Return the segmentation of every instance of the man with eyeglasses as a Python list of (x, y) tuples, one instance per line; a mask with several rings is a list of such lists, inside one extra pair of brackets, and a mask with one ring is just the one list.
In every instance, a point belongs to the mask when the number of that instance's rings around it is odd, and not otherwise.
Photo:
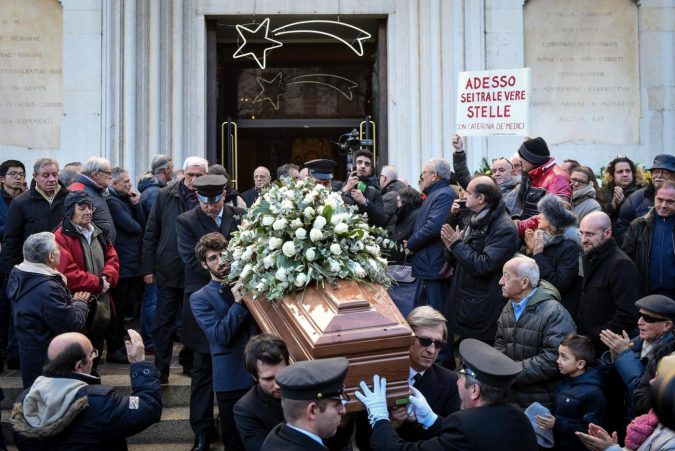
[[(149, 215), (143, 239), (143, 246), (141, 262), (141, 273), (146, 284), (157, 283), (157, 302), (152, 336), (155, 347), (155, 363), (160, 373), (160, 381), (164, 384), (168, 383), (173, 344), (173, 338), (175, 322), (183, 302), (185, 282), (185, 267), (178, 250), (176, 224), (179, 215), (196, 207), (199, 203), (194, 184), (195, 180), (207, 173), (208, 163), (204, 158), (193, 156), (186, 158), (183, 167), (185, 176), (182, 181), (161, 189)], [(192, 358), (190, 349), (184, 347), (179, 355), (179, 361), (188, 375), (191, 370)]]
[[(55, 230), (64, 219), (64, 200), (68, 192), (60, 183), (58, 178), (59, 166), (56, 160), (49, 158), (40, 158), (33, 165), (33, 179), (28, 190), (13, 199), (8, 209), (5, 225), (5, 230), (0, 253), (0, 274), (7, 276), (14, 266), (23, 260), (22, 247), (28, 236), (36, 233)], [(10, 333), (12, 316), (9, 310), (9, 304), (6, 300), (6, 291), (3, 285), (0, 289), (0, 308), (0, 325), (0, 357), (3, 357), (4, 350), (7, 346), (7, 338)], [(19, 361), (18, 352), (10, 342), (6, 357), (8, 369), (19, 369)], [(0, 369), (3, 363), (0, 358)]]
[[(520, 217), (523, 209), (518, 204), (518, 194), (520, 186), (520, 182), (515, 181), (513, 171), (513, 165), (510, 160), (504, 157), (500, 157), (492, 160), (490, 168), (492, 177), (499, 186), (506, 207), (509, 213), (512, 217), (516, 216)], [(466, 189), (472, 177), (472, 173), (468, 168), (466, 161), (467, 156), (464, 150), (464, 144), (462, 138), (455, 134), (452, 141), (454, 150), (453, 155), (453, 168), (457, 177), (458, 182), (463, 189)]]
[(23, 186), (26, 174), (24, 165), (20, 161), (14, 160), (5, 160), (0, 166), (0, 243), (4, 234), (7, 212), (13, 199), (24, 191)]
[(522, 370), (522, 366), (486, 343), (473, 339), (465, 339), (460, 345), (459, 350), (464, 363), (459, 373), (456, 384), (463, 408), (444, 418), (431, 409), (427, 400), (415, 387), (411, 387), (412, 394), (409, 398), (410, 408), (420, 426), (426, 429), (431, 438), (413, 443), (406, 442), (397, 435), (388, 415), (386, 395), (386, 380), (375, 374), (372, 391), (363, 380), (360, 384), (362, 392), (356, 391), (355, 396), (366, 406), (373, 431), (370, 444), (373, 451), (402, 451), (407, 450), (430, 451), (444, 450), (501, 451), (534, 451), (538, 449), (535, 433), (528, 419), (520, 408), (508, 402), (509, 389), (514, 379)]
[(559, 292), (552, 284), (540, 278), (539, 268), (535, 260), (525, 256), (517, 256), (506, 262), (499, 282), (502, 289), (502, 295), (508, 300), (498, 320), (495, 348), (522, 365), (522, 371), (517, 375), (513, 388), (515, 400), (521, 407), (526, 408), (537, 401), (549, 409), (553, 408), (554, 390), (559, 378), (557, 363), (559, 343), (568, 335), (576, 331), (576, 326), (568, 311), (562, 306)]
[(81, 173), (75, 177), (74, 181), (68, 188), (69, 191), (83, 191), (87, 193), (93, 204), (93, 212), (92, 221), (105, 235), (111, 242), (114, 246), (116, 241), (116, 230), (106, 199), (109, 194), (108, 189), (109, 182), (112, 180), (112, 172), (110, 163), (107, 159), (97, 156), (92, 156), (84, 163)]
[(635, 263), (640, 274), (639, 286), (641, 294), (662, 294), (675, 299), (675, 181), (664, 181), (656, 191), (654, 208), (650, 210), (647, 214), (632, 221), (623, 241), (622, 249)]
[(625, 199), (621, 206), (616, 224), (616, 228), (615, 235), (620, 245), (631, 222), (635, 219), (647, 214), (654, 205), (655, 193), (665, 181), (675, 181), (675, 156), (668, 154), (659, 154), (654, 158), (652, 166), (649, 170), (651, 177), (649, 185), (636, 191)]
[(262, 446), (262, 451), (323, 451), (327, 450), (323, 440), (335, 435), (343, 417), (346, 413), (345, 403), (350, 399), (344, 390), (344, 382), (349, 366), (348, 360), (342, 356), (334, 358), (301, 361), (288, 366), (276, 373), (275, 379), (281, 390), (281, 401), (285, 422), (278, 425), (270, 432)]
[(591, 212), (582, 219), (579, 229), (584, 254), (582, 259), (583, 277), (582, 290), (575, 319), (579, 333), (588, 336), (593, 342), (597, 356), (608, 349), (600, 339), (600, 331), (608, 329), (619, 335), (623, 330), (631, 330), (637, 319), (637, 310), (634, 304), (638, 297), (638, 271), (633, 261), (623, 252), (612, 238), (611, 220), (605, 212)]
[(635, 304), (639, 310), (637, 325), (639, 334), (631, 339), (624, 329), (621, 333), (616, 333), (610, 330), (603, 330), (600, 334), (600, 340), (610, 349), (602, 355), (600, 362), (601, 367), (614, 368), (626, 388), (625, 413), (625, 421), (629, 421), (635, 416), (632, 394), (645, 371), (649, 360), (654, 354), (654, 350), (661, 345), (673, 341), (673, 326), (675, 319), (675, 300), (663, 295), (650, 295), (637, 300)]
[(98, 352), (84, 335), (77, 333), (67, 333), (56, 336), (49, 345), (44, 373), (31, 387), (20, 395), (14, 407), (12, 422), (15, 443), (19, 450), (62, 449), (127, 449), (126, 438), (139, 433), (151, 425), (160, 421), (162, 410), (161, 393), (154, 364), (146, 361), (142, 338), (135, 330), (128, 330), (130, 339), (125, 343), (131, 364), (129, 368), (132, 393), (126, 397), (117, 393), (114, 387), (100, 385), (100, 379), (90, 374), (92, 363)]
[(241, 196), (244, 200), (247, 207), (251, 207), (260, 195), (261, 190), (267, 186), (271, 183), (271, 174), (268, 168), (262, 166), (255, 168), (253, 176), (254, 182), (254, 186), (248, 190), (242, 193)]
[[(233, 411), (234, 405), (254, 383), (244, 367), (244, 349), (249, 339), (260, 331), (238, 292), (238, 286), (231, 288), (222, 284), (229, 271), (229, 266), (224, 263), (221, 255), (227, 246), (227, 240), (223, 233), (214, 231), (215, 227), (206, 227), (210, 232), (199, 236), (192, 246), (190, 259), (185, 259), (187, 242), (182, 238), (186, 232), (185, 223), (193, 211), (198, 213), (192, 216), (199, 218), (199, 207), (179, 216), (179, 248), (186, 264), (186, 302), (191, 309), (190, 314), (198, 329), (194, 331), (187, 330), (187, 315), (184, 309), (184, 335), (193, 334), (190, 345), (194, 351), (190, 404), (190, 421), (196, 437), (193, 450), (206, 451), (215, 437), (212, 433), (213, 427), (213, 392), (215, 392), (220, 416), (221, 437), (226, 450), (243, 450), (244, 446), (235, 424)], [(195, 270), (193, 264), (199, 264), (201, 270), (206, 273), (207, 280), (202, 287), (191, 295), (187, 294), (192, 280), (197, 280), (197, 275), (190, 276), (189, 272)], [(209, 175), (200, 179), (223, 179), (214, 183), (211, 194), (222, 197), (226, 177), (219, 175)], [(223, 232), (228, 235), (237, 227), (233, 219), (223, 217), (231, 223)], [(204, 208), (201, 198), (206, 183), (198, 186), (200, 205)]]

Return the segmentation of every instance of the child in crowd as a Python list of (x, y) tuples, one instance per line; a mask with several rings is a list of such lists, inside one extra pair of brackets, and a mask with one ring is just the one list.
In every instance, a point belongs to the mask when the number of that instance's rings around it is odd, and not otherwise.
[(552, 414), (536, 417), (537, 425), (544, 429), (552, 429), (554, 434), (554, 449), (561, 450), (586, 450), (575, 434), (576, 431), (587, 432), (589, 423), (605, 424), (606, 402), (602, 388), (602, 379), (600, 373), (594, 368), (590, 367), (594, 362), (594, 346), (588, 337), (571, 333), (559, 345), (559, 356), (557, 360), (558, 369), (564, 378), (556, 388)]

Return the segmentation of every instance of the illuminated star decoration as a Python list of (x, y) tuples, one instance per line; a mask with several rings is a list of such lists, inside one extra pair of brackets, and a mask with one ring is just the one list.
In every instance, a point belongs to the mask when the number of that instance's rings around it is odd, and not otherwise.
[(279, 72), (272, 80), (268, 80), (262, 77), (256, 77), (261, 89), (260, 93), (255, 97), (254, 102), (263, 102), (267, 99), (275, 110), (279, 110), (280, 97), (286, 95), (286, 86), (293, 84), (318, 84), (333, 89), (349, 100), (353, 100), (353, 94), (352, 89), (358, 88), (358, 84), (347, 78), (331, 74), (312, 74), (296, 76), (284, 83), (282, 79), (283, 73)]
[(274, 109), (278, 111), (279, 107), (280, 97), (286, 94), (285, 91), (285, 84), (282, 79), (282, 72), (279, 72), (271, 81), (261, 77), (256, 77), (257, 81), (261, 88), (261, 92), (255, 97), (254, 102), (261, 102), (268, 100)]
[[(253, 58), (261, 69), (265, 69), (266, 65), (266, 58), (269, 52), (275, 48), (280, 47), (284, 44), (269, 37), (269, 18), (267, 18), (262, 22), (253, 30), (242, 25), (236, 25), (237, 32), (243, 41), (239, 47), (233, 55), (234, 59), (249, 56)], [(244, 50), (247, 44), (247, 36), (251, 39), (257, 37), (270, 43), (262, 50), (262, 55), (258, 55), (253, 51), (244, 52)]]
[[(363, 46), (363, 42), (371, 37), (371, 34), (355, 26), (342, 22), (327, 20), (310, 20), (304, 21), (296, 22), (274, 29), (273, 33), (275, 37), (287, 34), (318, 34), (330, 37), (341, 42), (348, 47), (359, 56), (363, 56), (364, 52)], [(331, 27), (335, 28), (336, 33), (331, 33), (317, 29), (311, 29), (314, 25), (318, 26)], [(350, 36), (355, 33), (357, 36)]]

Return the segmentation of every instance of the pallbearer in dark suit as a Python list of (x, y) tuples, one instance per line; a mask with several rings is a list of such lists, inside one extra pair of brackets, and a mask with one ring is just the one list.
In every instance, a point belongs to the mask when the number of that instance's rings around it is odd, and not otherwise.
[(190, 423), (195, 435), (195, 450), (208, 449), (208, 444), (214, 439), (212, 370), (209, 343), (201, 329), (195, 321), (189, 301), (190, 295), (208, 284), (211, 279), (209, 270), (204, 268), (195, 255), (195, 246), (201, 237), (211, 232), (219, 232), (227, 239), (235, 229), (240, 221), (234, 217), (244, 214), (244, 210), (224, 205), (223, 192), (227, 179), (221, 175), (205, 175), (193, 181), (199, 203), (196, 207), (180, 215), (176, 220), (177, 243), (180, 256), (185, 266), (185, 282), (181, 338), (184, 344), (194, 351), (191, 386)]
[(347, 399), (344, 390), (344, 381), (348, 368), (348, 359), (341, 357), (297, 362), (276, 373), (276, 381), (280, 388), (285, 422), (275, 427), (269, 434), (262, 447), (262, 451), (300, 451), (327, 450), (323, 443), (323, 439), (334, 436), (342, 418), (346, 411), (342, 401)]
[[(237, 290), (221, 283), (229, 269), (222, 261), (222, 252), (228, 244), (222, 234), (215, 232), (204, 235), (198, 242), (195, 249), (195, 256), (210, 273), (211, 281), (192, 295), (189, 301), (197, 323), (206, 336), (210, 350), (212, 378), (212, 391), (215, 391), (220, 415), (221, 435), (226, 450), (244, 450), (243, 444), (234, 422), (233, 409), (234, 405), (254, 383), (244, 366), (244, 349), (249, 339), (259, 331)], [(191, 404), (200, 400), (191, 398)]]
[(413, 394), (409, 399), (418, 422), (435, 436), (425, 441), (407, 442), (399, 437), (389, 421), (386, 400), (386, 381), (375, 374), (372, 392), (363, 381), (360, 386), (364, 393), (356, 392), (356, 396), (367, 408), (373, 428), (371, 446), (373, 450), (387, 450), (451, 451), (455, 450), (488, 451), (538, 451), (535, 434), (529, 421), (520, 408), (504, 402), (515, 376), (522, 371), (522, 366), (483, 342), (466, 338), (460, 345), (460, 352), (465, 362), (457, 382), (457, 386), (464, 410), (456, 412), (444, 419), (433, 412), (423, 395), (412, 387)]

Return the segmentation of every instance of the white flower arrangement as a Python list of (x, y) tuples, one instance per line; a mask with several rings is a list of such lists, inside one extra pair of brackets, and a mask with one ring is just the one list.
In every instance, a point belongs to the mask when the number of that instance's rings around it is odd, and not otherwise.
[(388, 288), (392, 282), (386, 272), (387, 262), (380, 254), (381, 247), (393, 247), (394, 243), (389, 240), (384, 229), (368, 225), (366, 217), (358, 212), (357, 207), (345, 205), (339, 192), (333, 192), (309, 179), (298, 181), (286, 178), (272, 184), (256, 201), (243, 217), (238, 231), (233, 233), (223, 258), (232, 265), (228, 281), (242, 280), (242, 292), (251, 294), (254, 299), (263, 298), (273, 301), (281, 299), (285, 294), (305, 287), (313, 281), (327, 282), (335, 286), (339, 279), (353, 279), (360, 282), (370, 281)]

